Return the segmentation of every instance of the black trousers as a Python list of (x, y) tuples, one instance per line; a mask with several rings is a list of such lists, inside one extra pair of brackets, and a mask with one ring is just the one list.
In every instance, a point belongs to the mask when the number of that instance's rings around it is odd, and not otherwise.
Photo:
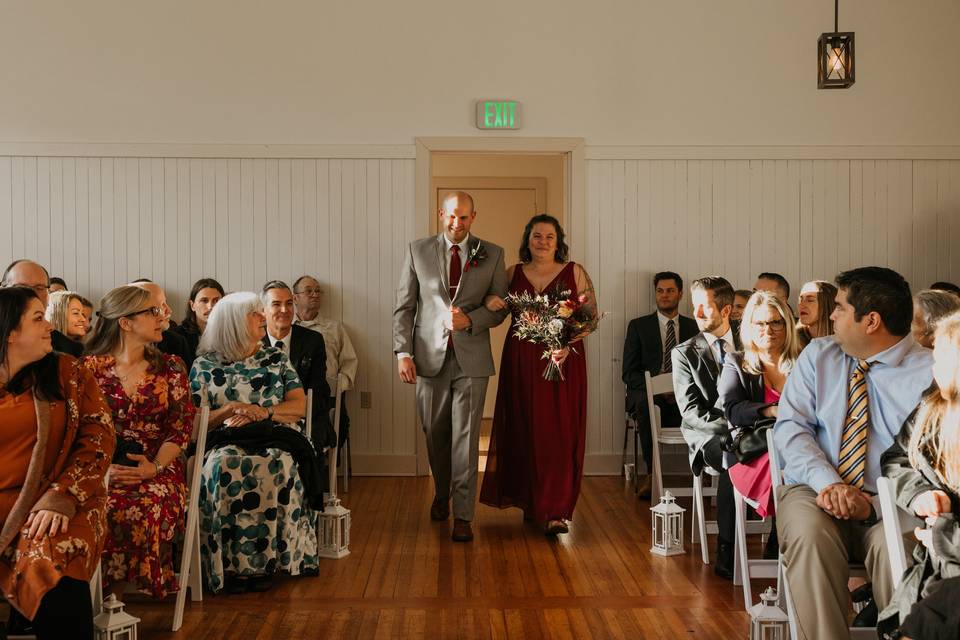
[(93, 640), (93, 614), (89, 583), (64, 576), (42, 599), (33, 623), (35, 634), (38, 640), (58, 640), (68, 638), (72, 640)]
[(735, 512), (732, 483), (727, 472), (723, 466), (723, 451), (721, 443), (721, 436), (715, 436), (704, 444), (700, 453), (706, 466), (710, 467), (719, 473), (717, 492), (717, 509), (718, 543), (730, 545), (731, 553), (735, 535)]

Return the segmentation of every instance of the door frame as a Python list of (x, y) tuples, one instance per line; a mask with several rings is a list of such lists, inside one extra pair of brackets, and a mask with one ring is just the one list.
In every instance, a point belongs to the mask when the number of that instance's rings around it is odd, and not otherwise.
[[(585, 256), (586, 240), (585, 139), (575, 137), (416, 137), (415, 142), (415, 237), (426, 237), (431, 235), (431, 220), (434, 214), (431, 208), (432, 184), (432, 153), (437, 152), (449, 153), (510, 154), (554, 154), (559, 153), (564, 155), (564, 183), (566, 206), (566, 237), (572, 255)], [(424, 440), (419, 435), (422, 431), (415, 417), (416, 431), (415, 441), (417, 475), (430, 475)]]

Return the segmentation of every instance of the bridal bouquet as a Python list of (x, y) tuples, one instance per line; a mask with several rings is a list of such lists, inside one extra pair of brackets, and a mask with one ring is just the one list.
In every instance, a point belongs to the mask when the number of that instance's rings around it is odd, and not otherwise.
[(564, 380), (560, 365), (552, 357), (552, 352), (566, 347), (595, 330), (604, 314), (599, 314), (590, 297), (584, 294), (575, 297), (570, 290), (563, 290), (558, 288), (551, 293), (536, 295), (526, 292), (519, 294), (508, 294), (506, 301), (514, 316), (516, 325), (514, 335), (520, 339), (545, 346), (542, 356), (549, 363), (543, 373), (544, 379), (552, 381)]

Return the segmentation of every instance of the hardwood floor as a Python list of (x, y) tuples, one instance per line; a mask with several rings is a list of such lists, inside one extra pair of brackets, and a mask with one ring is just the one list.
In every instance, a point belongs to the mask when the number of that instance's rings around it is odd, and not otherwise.
[(746, 638), (749, 620), (742, 608), (741, 590), (714, 576), (711, 567), (702, 565), (697, 547), (685, 555), (665, 558), (650, 556), (649, 503), (638, 501), (618, 477), (587, 477), (569, 534), (551, 542), (534, 526), (523, 524), (519, 509), (500, 511), (479, 505), (472, 544), (455, 544), (449, 538), (450, 523), (432, 523), (428, 515), (433, 490), (429, 478), (353, 478), (345, 502), (352, 511), (353, 527), (349, 558), (322, 561), (320, 578), (281, 578), (268, 593), (233, 596), (204, 594), (203, 603), (188, 603), (183, 628), (176, 634), (169, 632), (174, 601), (155, 602), (128, 595), (127, 611), (141, 618), (140, 637), (148, 640), (171, 638), (360, 638), (694, 638), (698, 640)]

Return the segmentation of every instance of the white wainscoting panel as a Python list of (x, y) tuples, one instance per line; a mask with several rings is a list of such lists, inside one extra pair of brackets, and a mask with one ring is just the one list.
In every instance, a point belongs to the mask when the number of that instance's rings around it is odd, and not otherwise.
[(0, 264), (25, 256), (36, 260), (95, 302), (110, 288), (142, 276), (164, 285), (176, 319), (182, 318), (190, 285), (202, 276), (216, 277), (228, 291), (257, 290), (269, 279), (292, 280), (306, 272), (319, 278), (327, 290), (324, 313), (345, 322), (361, 359), (356, 389), (372, 392), (372, 408), (360, 410), (358, 393), (348, 394), (353, 450), (358, 456), (358, 471), (377, 471), (376, 458), (381, 455), (395, 473), (415, 472), (415, 431), (412, 387), (399, 382), (392, 353), (391, 318), (396, 280), (404, 246), (414, 238), (414, 162), (412, 158), (358, 159), (63, 157), (0, 157)]
[[(623, 342), (628, 320), (655, 310), (652, 277), (659, 270), (677, 271), (687, 282), (704, 275), (718, 274), (727, 277), (736, 288), (752, 288), (759, 271), (777, 271), (789, 279), (794, 299), (803, 282), (813, 279), (832, 280), (839, 271), (863, 265), (888, 266), (904, 275), (915, 291), (941, 279), (960, 283), (960, 160), (846, 160), (842, 159), (708, 160), (688, 159), (592, 159), (587, 161), (587, 256), (580, 256), (593, 279), (602, 308), (611, 313), (594, 336), (587, 339), (589, 391), (587, 452), (590, 457), (612, 461), (621, 450), (624, 427), (624, 388), (620, 376)], [(689, 315), (689, 296), (686, 292), (680, 311)]]

